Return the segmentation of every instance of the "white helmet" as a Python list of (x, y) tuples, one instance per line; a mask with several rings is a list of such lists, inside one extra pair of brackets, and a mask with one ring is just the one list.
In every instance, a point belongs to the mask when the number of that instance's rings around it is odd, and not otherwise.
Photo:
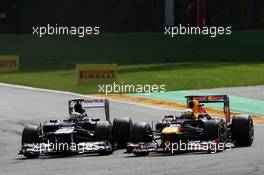
[(81, 114), (77, 112), (73, 112), (70, 116), (70, 120), (78, 120), (82, 118), (82, 115)]
[(192, 116), (194, 114), (192, 109), (188, 109), (190, 108), (186, 109), (182, 111), (182, 115), (187, 116)]

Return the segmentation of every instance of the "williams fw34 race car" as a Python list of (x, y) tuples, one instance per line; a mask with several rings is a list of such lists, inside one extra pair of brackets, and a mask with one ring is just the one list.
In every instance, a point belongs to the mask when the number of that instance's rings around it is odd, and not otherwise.
[[(69, 117), (64, 120), (52, 120), (41, 123), (37, 126), (33, 126), (25, 127), (22, 133), (22, 142), (21, 149), (19, 153), (28, 158), (35, 158), (41, 155), (64, 154), (98, 153), (101, 155), (111, 154), (116, 148), (125, 148), (129, 140), (132, 123), (131, 118), (115, 118), (112, 124), (110, 121), (109, 110), (109, 101), (106, 99), (75, 99), (68, 102), (69, 112)], [(99, 118), (90, 117), (86, 112), (90, 108), (105, 108), (106, 121), (100, 121)]]
[[(127, 146), (127, 153), (133, 153), (136, 155), (147, 155), (151, 152), (162, 152), (175, 153), (193, 151), (205, 151), (211, 153), (215, 153), (236, 146), (251, 146), (254, 138), (254, 128), (251, 116), (247, 115), (237, 115), (230, 118), (229, 98), (225, 95), (215, 95), (211, 96), (186, 96), (187, 102), (187, 109), (183, 111), (181, 115), (177, 116), (165, 116), (160, 122), (152, 122), (152, 127), (148, 123), (142, 122), (133, 124), (130, 137), (130, 141)], [(203, 108), (204, 103), (223, 103), (224, 109), (223, 108), (225, 118), (222, 118), (214, 116), (210, 116), (207, 111)], [(154, 125), (156, 129), (152, 129)]]

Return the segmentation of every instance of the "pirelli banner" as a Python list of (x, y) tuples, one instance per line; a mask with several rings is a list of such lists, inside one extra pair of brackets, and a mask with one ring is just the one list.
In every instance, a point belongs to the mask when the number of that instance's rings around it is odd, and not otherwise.
[(17, 55), (0, 55), (0, 72), (18, 71), (19, 69), (19, 56)]
[(88, 85), (104, 83), (112, 82), (117, 80), (117, 64), (77, 64), (76, 67), (76, 75), (77, 85)]

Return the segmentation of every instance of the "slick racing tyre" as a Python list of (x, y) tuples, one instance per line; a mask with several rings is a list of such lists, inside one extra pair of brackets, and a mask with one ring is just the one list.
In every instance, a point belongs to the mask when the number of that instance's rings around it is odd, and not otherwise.
[(204, 123), (204, 128), (203, 132), (204, 140), (209, 141), (218, 141), (213, 144), (212, 143), (208, 149), (208, 153), (215, 153), (223, 151), (223, 149), (220, 149), (220, 148), (219, 144), (223, 144), (221, 143), (225, 142), (225, 129), (221, 122), (222, 121), (211, 119), (213, 120), (208, 120), (208, 121)]
[(95, 141), (110, 141), (108, 142), (112, 143), (112, 128), (109, 122), (107, 121), (99, 121), (96, 123), (94, 137)]
[(252, 117), (247, 115), (238, 115), (240, 116), (235, 116), (233, 117), (231, 126), (232, 136), (235, 146), (251, 146), (253, 142), (254, 138), (254, 127)]
[(97, 142), (103, 141), (107, 141), (110, 145), (110, 149), (108, 150), (99, 150), (99, 154), (102, 155), (106, 155), (111, 154), (113, 153), (113, 149), (112, 144), (113, 146), (112, 128), (111, 124), (107, 121), (99, 121), (96, 123), (94, 137), (95, 141), (99, 141)]
[(131, 118), (127, 118), (123, 117), (125, 118), (115, 118), (113, 122), (113, 134), (115, 143), (117, 143), (118, 147), (125, 148), (127, 144), (129, 141), (130, 133), (131, 135), (132, 122)]
[(130, 138), (130, 142), (134, 143), (145, 142), (151, 142), (152, 140), (152, 132), (151, 128), (149, 124), (144, 122), (140, 122), (138, 123), (134, 123), (132, 128)]
[[(22, 133), (22, 145), (29, 144), (36, 144), (40, 143), (39, 134), (39, 127), (37, 126), (29, 126), (25, 127)], [(25, 153), (24, 152), (24, 156), (28, 158), (36, 158), (40, 155), (35, 153), (34, 154), (32, 153), (27, 153), (29, 152)]]
[(209, 120), (205, 122), (204, 125), (203, 134), (204, 140), (209, 141), (219, 139), (220, 135), (220, 130), (219, 121), (217, 120)]

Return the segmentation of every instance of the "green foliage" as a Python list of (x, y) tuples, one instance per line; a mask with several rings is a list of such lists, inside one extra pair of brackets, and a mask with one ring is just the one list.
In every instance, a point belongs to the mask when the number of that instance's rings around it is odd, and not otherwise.
[[(166, 90), (196, 89), (235, 86), (255, 85), (264, 84), (264, 62), (239, 62), (241, 63), (234, 62), (179, 62), (181, 63), (159, 64), (124, 65), (119, 67), (118, 72), (118, 83), (131, 84), (142, 84), (140, 85), (149, 84), (166, 84)], [(47, 64), (45, 65), (29, 65), (20, 72), (12, 73), (0, 73), (0, 81), (8, 83), (25, 85), (44, 88), (71, 91), (85, 94), (92, 93), (96, 93), (99, 87), (95, 85), (91, 86), (77, 86), (75, 82), (75, 70), (66, 64), (60, 65), (60, 69), (57, 69), (57, 65), (51, 64)]]

